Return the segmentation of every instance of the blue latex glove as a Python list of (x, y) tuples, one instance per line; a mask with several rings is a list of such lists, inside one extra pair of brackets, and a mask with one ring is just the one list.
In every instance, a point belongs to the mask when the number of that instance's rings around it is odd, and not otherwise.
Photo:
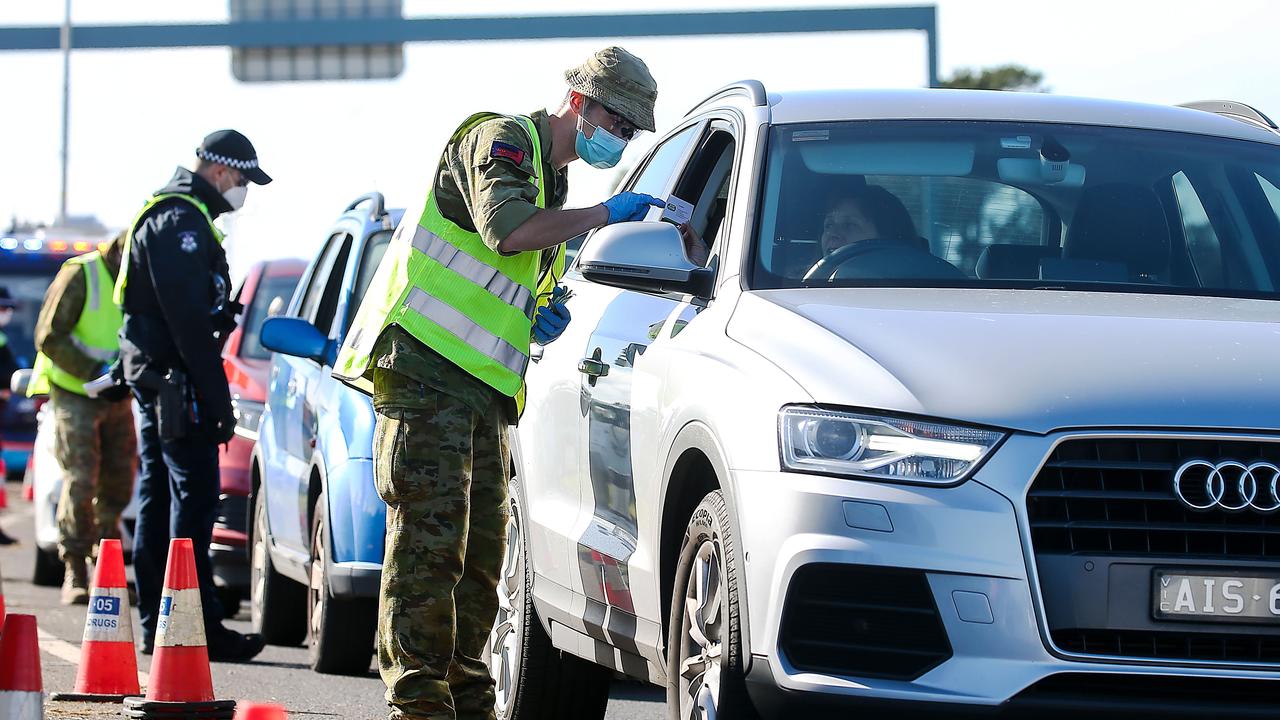
[(650, 207), (665, 207), (665, 202), (647, 194), (630, 192), (623, 192), (614, 196), (603, 203), (608, 211), (608, 220), (606, 224), (613, 224), (619, 222), (638, 221), (643, 220)]
[(560, 298), (564, 296), (565, 287), (559, 285), (553, 292), (550, 302), (536, 311), (533, 323), (533, 340), (540, 345), (546, 345), (557, 339), (564, 331), (571, 320), (571, 316), (567, 308)]

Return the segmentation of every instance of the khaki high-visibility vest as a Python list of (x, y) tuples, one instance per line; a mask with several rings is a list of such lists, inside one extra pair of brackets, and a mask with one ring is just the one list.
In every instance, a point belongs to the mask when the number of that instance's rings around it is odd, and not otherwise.
[[(79, 265), (85, 274), (86, 288), (85, 301), (79, 318), (71, 333), (71, 339), (78, 349), (86, 355), (105, 364), (113, 363), (119, 352), (118, 333), (123, 323), (121, 307), (112, 300), (112, 288), (115, 281), (100, 253), (94, 251), (66, 260), (64, 267)], [(65, 390), (86, 396), (84, 388), (85, 381), (60, 368), (45, 353), (38, 353), (26, 395), (48, 394), (51, 383)]]
[(193, 205), (199, 210), (206, 220), (210, 230), (219, 244), (224, 241), (224, 237), (220, 230), (216, 227), (206, 205), (194, 196), (180, 193), (162, 193), (154, 196), (149, 200), (135, 217), (124, 239), (120, 269), (114, 285), (113, 300), (118, 305), (123, 305), (125, 289), (127, 285), (127, 277), (130, 261), (131, 246), (133, 237), (143, 216), (156, 205), (162, 201), (172, 198), (179, 198)]
[[(523, 379), (528, 362), (532, 321), (537, 306), (546, 303), (564, 268), (564, 247), (561, 243), (547, 272), (539, 280), (541, 252), (521, 252), (505, 256), (488, 247), (479, 234), (465, 230), (443, 216), (438, 207), (433, 189), (417, 222), (406, 216), (400, 223), (371, 282), (339, 354), (333, 374), (356, 385), (370, 366), (372, 349), (383, 329), (396, 324), (428, 347), (504, 395), (516, 399), (518, 411), (523, 411)], [(532, 140), (538, 208), (546, 208), (546, 187), (542, 172), (541, 144), (536, 124), (528, 117), (516, 116)], [(504, 116), (481, 112), (468, 118), (450, 138), (454, 143), (482, 122)]]

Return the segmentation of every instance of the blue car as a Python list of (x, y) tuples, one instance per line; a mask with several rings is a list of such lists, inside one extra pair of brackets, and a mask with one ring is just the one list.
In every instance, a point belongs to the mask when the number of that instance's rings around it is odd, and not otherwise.
[(385, 209), (383, 195), (373, 192), (354, 201), (331, 228), (323, 246), (304, 274), (285, 313), (263, 323), (261, 342), (275, 352), (259, 435), (252, 457), (251, 600), (253, 628), (273, 644), (294, 645), (307, 640), (312, 668), (323, 673), (364, 674), (370, 669), (384, 538), (385, 508), (373, 484), (372, 443), (375, 419), (370, 398), (330, 377), (337, 352), (403, 211)]

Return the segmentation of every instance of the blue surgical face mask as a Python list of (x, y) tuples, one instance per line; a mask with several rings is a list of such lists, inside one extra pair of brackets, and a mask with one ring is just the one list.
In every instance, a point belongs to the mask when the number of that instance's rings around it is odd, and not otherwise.
[(592, 125), (579, 114), (575, 146), (578, 156), (595, 168), (607, 169), (617, 165), (628, 142), (616, 136), (601, 127), (593, 125), (594, 131), (591, 138), (586, 137), (583, 130), (583, 124)]

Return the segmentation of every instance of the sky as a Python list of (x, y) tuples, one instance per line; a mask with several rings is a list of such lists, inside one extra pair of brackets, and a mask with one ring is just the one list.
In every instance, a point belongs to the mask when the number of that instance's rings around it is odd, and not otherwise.
[[(401, 77), (384, 81), (244, 84), (232, 78), (229, 49), (75, 51), (71, 59), (69, 214), (94, 214), (111, 228), (125, 227), (145, 199), (168, 180), (176, 165), (192, 166), (194, 149), (209, 130), (232, 126), (250, 137), (274, 183), (251, 188), (245, 208), (222, 221), (234, 276), (259, 259), (290, 256), (310, 258), (345, 205), (364, 192), (381, 191), (390, 206), (418, 205), (426, 195), (442, 145), (458, 122), (474, 111), (524, 112), (557, 105), (566, 91), (561, 74), (600, 47), (617, 43), (645, 59), (659, 84), (658, 132), (675, 123), (698, 100), (728, 82), (755, 77), (773, 89), (919, 87), (928, 83), (924, 33), (896, 32), (688, 38), (646, 38), (410, 44)], [(1238, 99), (1280, 117), (1280, 86), (1264, 49), (1272, 47), (1280, 6), (1270, 0), (1152, 0), (937, 0), (941, 76), (960, 68), (1019, 63), (1040, 71), (1054, 93), (1171, 104), (1206, 99)], [(0, 52), (0, 224), (12, 217), (50, 221), (58, 210), (62, 63), (58, 52)], [(226, 0), (73, 0), (73, 22), (88, 24), (226, 20)], [(572, 0), (541, 0), (538, 14), (792, 8), (779, 0), (649, 0), (640, 7)], [(607, 198), (616, 174), (575, 163), (570, 172), (569, 207), (588, 206)], [(56, 25), (62, 21), (63, 2), (39, 0), (0, 6), (0, 25)], [(462, 5), (468, 15), (521, 15), (532, 6), (505, 0), (472, 0)], [(405, 17), (453, 15), (429, 0), (404, 0)], [(655, 138), (649, 134), (632, 143), (622, 163), (635, 161)], [(810, 0), (805, 7), (858, 7), (859, 2)]]

